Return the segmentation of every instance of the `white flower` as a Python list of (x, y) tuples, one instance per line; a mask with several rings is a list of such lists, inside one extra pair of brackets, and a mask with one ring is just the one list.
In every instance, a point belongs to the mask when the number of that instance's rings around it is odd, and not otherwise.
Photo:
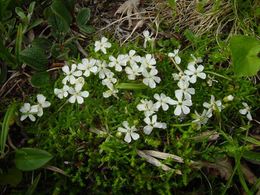
[(202, 58), (198, 57), (197, 59), (192, 53), (191, 56), (193, 60), (188, 63), (188, 67), (189, 65), (193, 65), (194, 67), (195, 64), (202, 63), (203, 62)]
[(154, 101), (148, 100), (144, 99), (146, 100), (141, 100), (141, 103), (137, 105), (137, 109), (140, 111), (144, 111), (145, 116), (148, 117), (152, 115), (153, 114), (158, 111), (158, 110), (155, 106), (153, 102)]
[(192, 106), (192, 101), (189, 99), (183, 100), (183, 93), (181, 93), (177, 91), (175, 91), (175, 95), (177, 99), (177, 101), (175, 100), (173, 100), (173, 104), (176, 105), (177, 105), (174, 111), (174, 114), (177, 116), (181, 115), (182, 113), (184, 114), (188, 114), (190, 111), (189, 106)]
[(48, 101), (46, 101), (46, 97), (44, 95), (40, 94), (38, 94), (37, 97), (38, 104), (31, 107), (33, 107), (37, 109), (37, 116), (41, 117), (43, 114), (43, 108), (46, 108), (50, 106), (52, 104)]
[(184, 83), (188, 83), (190, 78), (190, 77), (186, 75), (182, 72), (177, 73), (179, 74), (175, 73), (172, 74), (172, 75), (175, 81), (176, 80), (178, 80), (181, 84), (181, 82)]
[(187, 68), (187, 69), (189, 69), (184, 71), (186, 75), (189, 75), (190, 77), (190, 78), (189, 82), (192, 83), (196, 83), (197, 79), (197, 77), (202, 78), (200, 79), (204, 79), (206, 78), (206, 74), (203, 72), (202, 71), (204, 70), (204, 66), (200, 65), (196, 68), (198, 69), (196, 69), (195, 65), (190, 64)]
[(168, 57), (173, 58), (174, 58), (174, 60), (176, 64), (180, 64), (181, 63), (181, 59), (178, 54), (179, 53), (179, 49), (175, 49), (173, 53), (172, 52), (168, 53)]
[(84, 73), (82, 74), (86, 77), (89, 77), (91, 72), (93, 72), (95, 74), (97, 73), (98, 69), (96, 65), (94, 64), (96, 64), (96, 60), (94, 59), (88, 59), (84, 58), (80, 64), (78, 64), (78, 69), (83, 71)]
[(113, 83), (114, 85), (117, 81), (117, 79), (113, 77), (114, 75), (114, 73), (112, 72), (108, 72), (104, 75), (106, 75), (105, 79), (102, 80), (102, 84), (108, 87), (109, 88), (113, 88)]
[(32, 106), (28, 103), (24, 103), (24, 104), (20, 109), (20, 111), (22, 114), (20, 118), (21, 121), (25, 120), (28, 116), (30, 120), (34, 122), (36, 119), (34, 115), (35, 114), (37, 114), (38, 110), (36, 107), (30, 107)]
[(67, 65), (66, 65), (62, 67), (62, 71), (64, 72), (66, 76), (65, 77), (62, 81), (63, 84), (66, 84), (69, 80), (70, 84), (74, 84), (76, 80), (75, 76), (76, 77), (80, 77), (82, 75), (82, 71), (78, 70), (77, 71), (77, 66), (76, 64), (72, 64), (71, 66), (71, 70), (70, 67)]
[(252, 116), (250, 110), (252, 109), (249, 107), (247, 103), (243, 102), (242, 105), (243, 103), (244, 108), (239, 110), (240, 114), (245, 115), (247, 116), (245, 117), (249, 118), (247, 119), (251, 121), (252, 119), (253, 121)]
[(105, 54), (107, 53), (106, 49), (111, 47), (111, 43), (109, 43), (107, 38), (106, 37), (102, 37), (101, 40), (102, 41), (95, 41), (95, 50), (94, 48), (95, 52), (96, 52), (100, 50)]
[(218, 110), (220, 113), (222, 109), (223, 108), (221, 100), (219, 100), (215, 101), (215, 99), (214, 95), (211, 95), (211, 98), (209, 103), (205, 102), (203, 104), (204, 107), (208, 109), (208, 110), (212, 112), (214, 109), (214, 111)]
[(85, 81), (83, 77), (80, 77), (76, 79), (75, 84), (75, 88), (79, 88), (79, 90), (81, 90), (85, 83)]
[(112, 71), (107, 68), (108, 66), (106, 62), (104, 61), (99, 61), (98, 59), (97, 63), (99, 76), (100, 79), (104, 79), (107, 73), (108, 74), (110, 72)]
[(157, 69), (151, 69), (149, 73), (145, 68), (142, 73), (143, 77), (144, 75), (143, 83), (151, 88), (155, 88), (156, 87), (156, 83), (160, 83), (161, 80), (160, 77), (156, 76), (158, 72)]
[(156, 61), (154, 57), (150, 54), (146, 54), (146, 56), (141, 58), (141, 68), (144, 69), (148, 69), (146, 68), (152, 69), (156, 68), (155, 65), (156, 65)]
[(191, 95), (194, 95), (195, 93), (195, 89), (193, 88), (189, 88), (189, 83), (187, 82), (178, 82), (178, 84), (177, 84), (180, 89), (176, 90), (178, 94), (179, 93), (182, 93), (184, 95), (185, 99), (191, 99)]
[(195, 114), (194, 119), (196, 119), (191, 122), (194, 123), (197, 125), (197, 129), (200, 129), (201, 127), (201, 125), (203, 125), (207, 123), (209, 118), (212, 116), (212, 112), (208, 110), (206, 110), (204, 109), (201, 115), (196, 111), (195, 110)]
[(122, 70), (122, 66), (126, 66), (127, 62), (127, 57), (124, 55), (118, 55), (118, 56), (116, 59), (114, 56), (110, 56), (109, 58), (110, 62), (108, 65), (110, 67), (115, 67), (115, 70), (119, 72), (123, 71)]
[(166, 129), (167, 127), (166, 123), (157, 122), (157, 115), (153, 115), (151, 120), (150, 117), (146, 117), (144, 120), (144, 121), (147, 125), (145, 126), (143, 130), (144, 130), (144, 133), (148, 135), (152, 132), (153, 128), (159, 128)]
[(156, 109), (159, 109), (161, 106), (164, 111), (165, 111), (169, 109), (168, 103), (169, 105), (173, 105), (173, 101), (174, 103), (173, 99), (172, 99), (164, 94), (164, 93), (159, 94), (161, 95), (157, 94), (154, 94), (154, 98), (158, 101), (155, 104)]
[(117, 95), (118, 91), (118, 90), (113, 87), (112, 88), (108, 88), (110, 89), (104, 92), (103, 93), (103, 97), (106, 98), (107, 98), (113, 95), (115, 97), (117, 97), (116, 93)]
[(229, 102), (234, 100), (234, 96), (233, 95), (229, 95), (223, 98), (224, 103), (225, 102)]
[(69, 92), (71, 95), (71, 96), (68, 101), (71, 103), (75, 103), (77, 101), (78, 104), (82, 104), (84, 102), (84, 98), (88, 97), (89, 96), (89, 92), (87, 91), (81, 91), (81, 88), (72, 88), (72, 86), (69, 90)]
[(123, 127), (119, 127), (118, 130), (119, 132), (126, 133), (124, 140), (125, 141), (128, 143), (130, 143), (132, 139), (135, 140), (139, 139), (140, 135), (139, 137), (139, 134), (134, 131), (136, 131), (138, 130), (134, 127), (136, 126), (129, 127), (129, 123), (126, 121), (125, 121), (122, 123)]
[(64, 99), (63, 98), (68, 96), (68, 92), (69, 88), (67, 85), (64, 85), (62, 89), (55, 88), (54, 90), (54, 94), (60, 99)]
[(136, 53), (136, 51), (134, 50), (130, 50), (128, 55), (126, 55), (127, 60), (132, 67), (135, 63), (136, 64), (141, 61), (141, 57), (139, 55), (135, 55)]
[(128, 79), (131, 80), (135, 80), (137, 75), (138, 77), (142, 71), (142, 69), (136, 64), (132, 64), (134, 65), (127, 66), (125, 69), (125, 71), (128, 75)]
[(154, 40), (150, 37), (152, 37), (152, 33), (150, 34), (151, 33), (147, 30), (146, 30), (144, 31), (143, 32), (144, 39), (144, 43), (143, 47), (146, 48), (147, 44), (147, 42)]

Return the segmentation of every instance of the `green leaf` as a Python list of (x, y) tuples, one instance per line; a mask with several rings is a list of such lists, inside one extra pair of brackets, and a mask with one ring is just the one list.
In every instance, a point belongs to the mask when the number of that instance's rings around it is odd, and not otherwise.
[(67, 25), (68, 26), (70, 26), (71, 22), (72, 22), (72, 18), (70, 13), (62, 0), (54, 0), (51, 6), (51, 10), (52, 10), (54, 14), (64, 21)]
[(1, 62), (0, 63), (0, 84), (3, 84), (5, 81), (7, 77), (7, 67), (5, 63)]
[(48, 61), (47, 57), (44, 52), (41, 48), (37, 47), (34, 46), (34, 47), (27, 48), (23, 50), (20, 54), (20, 59), (25, 63), (36, 70), (44, 70), (48, 67), (46, 66), (48, 62)]
[(50, 49), (51, 45), (52, 45), (50, 41), (48, 39), (44, 38), (41, 38), (37, 37), (39, 38), (35, 38), (32, 43), (32, 47), (36, 47), (40, 48), (45, 51)]
[(31, 171), (40, 168), (52, 159), (52, 155), (46, 151), (40, 149), (32, 148), (22, 148), (17, 150), (16, 149), (15, 158), (15, 164), (17, 168), (23, 171)]
[(22, 24), (19, 24), (17, 32), (16, 41), (15, 48), (15, 52), (16, 58), (19, 63), (20, 60), (20, 54), (22, 45), (23, 35), (23, 28)]
[(20, 17), (22, 21), (26, 19), (26, 16), (24, 12), (20, 7), (16, 7), (15, 10), (16, 14)]
[(76, 21), (79, 26), (83, 26), (88, 23), (88, 22), (90, 18), (90, 14), (91, 12), (89, 8), (82, 8), (78, 13), (76, 19)]
[(9, 64), (7, 65), (12, 65), (12, 67), (15, 67), (16, 65), (15, 57), (12, 55), (4, 45), (2, 41), (0, 41), (0, 59), (7, 63)]
[(22, 178), (22, 172), (19, 170), (15, 168), (11, 168), (7, 170), (7, 172), (0, 175), (0, 185), (10, 185), (14, 187), (18, 185), (21, 182)]
[(252, 162), (260, 165), (260, 152), (249, 151), (245, 151), (243, 154), (243, 158), (244, 158)]
[(14, 103), (12, 104), (11, 104), (8, 108), (4, 117), (4, 119), (2, 124), (2, 128), (0, 138), (0, 147), (1, 157), (5, 156), (4, 155), (5, 147), (8, 134), (10, 125), (11, 125), (14, 119), (15, 114), (16, 104)]
[(32, 195), (36, 193), (34, 193), (38, 184), (41, 177), (41, 173), (39, 174), (38, 175), (34, 180), (32, 184), (29, 188), (26, 193), (28, 195)]
[(141, 83), (121, 83), (117, 85), (116, 88), (119, 89), (134, 89), (132, 90), (146, 89), (147, 87), (147, 86)]
[[(68, 32), (70, 28), (68, 24), (63, 20), (57, 16), (55, 14), (51, 13), (48, 18), (48, 23), (52, 26), (52, 30), (55, 32), (63, 33), (67, 33)], [(58, 36), (57, 38), (59, 38)]]
[(79, 26), (80, 30), (85, 33), (90, 34), (95, 32), (95, 28), (93, 26), (89, 25), (85, 25), (83, 26)]
[(235, 73), (239, 76), (251, 76), (256, 75), (260, 68), (260, 41), (255, 38), (246, 36), (239, 35), (231, 37), (230, 46), (231, 51), (234, 70)]
[(31, 82), (34, 87), (41, 87), (48, 86), (50, 83), (50, 77), (49, 73), (45, 71), (46, 72), (36, 72), (36, 73), (32, 75), (31, 80)]

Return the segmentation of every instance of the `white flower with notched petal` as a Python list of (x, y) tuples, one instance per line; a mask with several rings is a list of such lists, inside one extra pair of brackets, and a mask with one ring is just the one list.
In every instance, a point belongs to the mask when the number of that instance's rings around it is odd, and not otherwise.
[(177, 64), (180, 64), (181, 63), (181, 59), (178, 54), (179, 53), (179, 49), (175, 49), (173, 53), (172, 52), (168, 53), (168, 57), (173, 58), (174, 58), (174, 62)]
[(212, 112), (214, 109), (214, 111), (218, 110), (220, 113), (223, 108), (221, 100), (219, 100), (215, 101), (215, 99), (214, 95), (211, 95), (211, 98), (209, 103), (205, 102), (203, 104), (204, 107), (208, 109), (208, 110)]
[(155, 88), (156, 87), (156, 83), (160, 83), (161, 80), (160, 77), (156, 76), (158, 74), (158, 70), (156, 69), (151, 69), (149, 73), (145, 68), (142, 72), (143, 77), (144, 75), (143, 83), (151, 88)]
[(97, 73), (98, 69), (96, 65), (96, 60), (94, 59), (88, 59), (84, 58), (83, 60), (82, 58), (82, 62), (78, 64), (78, 69), (83, 71), (83, 75), (86, 77), (89, 77), (91, 72), (95, 74)]
[(98, 60), (97, 63), (98, 70), (99, 76), (100, 79), (104, 79), (106, 75), (107, 74), (112, 71), (108, 69), (108, 64), (104, 61), (102, 61)]
[(195, 93), (195, 89), (193, 88), (189, 88), (189, 83), (187, 82), (178, 82), (178, 84), (177, 84), (180, 89), (176, 90), (178, 94), (179, 93), (182, 93), (184, 95), (185, 99), (191, 99), (191, 95), (194, 95)]
[(52, 104), (48, 101), (46, 101), (46, 97), (44, 95), (40, 94), (38, 94), (37, 97), (38, 104), (31, 107), (35, 107), (37, 110), (37, 116), (41, 117), (43, 114), (43, 108), (46, 108), (50, 106)]
[(134, 65), (127, 66), (125, 69), (126, 74), (127, 73), (129, 81), (130, 80), (135, 80), (137, 75), (138, 77), (142, 71), (142, 69), (136, 64), (132, 64)]
[(22, 114), (20, 118), (21, 121), (25, 120), (28, 116), (30, 120), (34, 122), (36, 119), (34, 115), (35, 114), (37, 114), (38, 110), (36, 107), (30, 107), (32, 106), (28, 103), (24, 103), (24, 104), (20, 109), (20, 111)]
[(79, 88), (77, 89), (81, 90), (85, 83), (85, 81), (83, 77), (80, 77), (76, 79), (75, 84), (75, 88)]
[(84, 102), (84, 98), (87, 98), (89, 96), (89, 92), (87, 91), (80, 91), (83, 89), (79, 88), (73, 88), (71, 87), (68, 92), (72, 95), (71, 96), (68, 101), (71, 103), (75, 103), (77, 101), (78, 104), (82, 104)]
[(206, 74), (202, 71), (204, 70), (204, 66), (200, 65), (196, 68), (195, 65), (191, 64), (189, 66), (188, 64), (187, 70), (184, 71), (186, 75), (189, 75), (190, 77), (189, 82), (192, 83), (196, 83), (197, 79), (197, 77), (201, 78), (202, 79), (206, 79)]
[(114, 97), (119, 98), (117, 96), (118, 90), (113, 87), (112, 88), (108, 88), (110, 89), (104, 92), (103, 93), (103, 97), (106, 98), (107, 98), (113, 95)]
[(157, 122), (157, 115), (153, 115), (151, 120), (150, 117), (146, 117), (144, 120), (144, 121), (147, 125), (143, 128), (145, 129), (143, 129), (145, 134), (149, 135), (155, 127), (156, 128), (166, 129), (167, 127), (166, 123)]
[(190, 78), (190, 77), (186, 75), (182, 72), (177, 73), (179, 74), (175, 73), (172, 74), (174, 80), (178, 80), (181, 84), (181, 82), (184, 83), (188, 83)]
[(78, 70), (77, 71), (77, 66), (76, 64), (72, 64), (71, 66), (71, 70), (70, 67), (67, 65), (63, 66), (62, 69), (62, 70), (66, 76), (65, 77), (62, 81), (62, 83), (65, 85), (68, 81), (71, 84), (75, 84), (76, 78), (74, 77), (80, 77), (82, 75), (82, 71)]
[(154, 98), (158, 101), (155, 104), (156, 109), (159, 109), (161, 106), (164, 111), (165, 111), (169, 109), (169, 105), (173, 105), (174, 102), (173, 99), (167, 96), (163, 93), (159, 94), (161, 95), (158, 94), (154, 94)]
[(151, 38), (153, 34), (151, 33), (147, 30), (146, 30), (144, 31), (143, 32), (144, 39), (144, 43), (143, 47), (146, 48), (147, 44), (147, 42), (149, 42), (153, 40), (152, 38)]
[(102, 80), (102, 85), (104, 85), (108, 87), (109, 88), (113, 88), (113, 84), (114, 84), (118, 81), (116, 80), (118, 79), (114, 78), (114, 73), (113, 72), (110, 72), (106, 73), (106, 75), (105, 79)]
[(68, 96), (68, 94), (69, 86), (65, 85), (64, 84), (63, 88), (60, 89), (56, 88), (54, 89), (54, 93), (59, 99), (63, 99), (63, 98)]
[(245, 115), (247, 115), (245, 116), (249, 119), (247, 120), (251, 120), (249, 121), (254, 120), (252, 118), (251, 111), (250, 113), (251, 109), (248, 105), (248, 104), (244, 102), (242, 103), (244, 107), (244, 108), (239, 110), (240, 114)]
[(106, 49), (111, 47), (111, 43), (109, 43), (107, 38), (106, 37), (102, 37), (100, 41), (95, 41), (95, 50), (94, 48), (95, 52), (96, 52), (100, 50), (105, 54), (107, 53)]
[(154, 101), (148, 100), (144, 99), (146, 100), (141, 100), (141, 103), (137, 105), (137, 109), (140, 111), (144, 111), (145, 116), (148, 117), (152, 115), (153, 114), (158, 111), (158, 110), (155, 106), (153, 102)]
[(154, 57), (150, 54), (146, 54), (146, 56), (142, 58), (141, 59), (141, 68), (144, 69), (148, 69), (146, 68), (152, 69), (156, 68), (155, 65), (156, 65), (156, 61)]
[(133, 66), (135, 64), (136, 64), (141, 61), (141, 57), (138, 55), (136, 55), (136, 51), (134, 50), (130, 50), (128, 54), (127, 56), (126, 54), (126, 58), (130, 65)]
[(189, 106), (192, 106), (192, 101), (189, 99), (183, 99), (183, 93), (181, 93), (177, 91), (175, 91), (175, 95), (177, 99), (177, 100), (178, 101), (174, 100), (173, 104), (177, 106), (176, 107), (174, 111), (174, 114), (177, 116), (181, 115), (183, 112), (183, 114), (187, 114), (191, 111), (190, 110)]
[(119, 54), (117, 58), (113, 57), (115, 56), (111, 56), (109, 57), (110, 63), (107, 65), (110, 67), (115, 67), (115, 70), (119, 72), (123, 71), (122, 70), (122, 66), (126, 66), (127, 64), (127, 58), (126, 56), (121, 54), (120, 56)]
[(196, 124), (198, 130), (199, 129), (201, 128), (201, 125), (203, 125), (207, 123), (209, 118), (212, 116), (212, 112), (208, 110), (206, 110), (204, 109), (201, 115), (196, 111), (195, 110), (194, 121), (193, 119), (192, 123)]
[(130, 127), (128, 122), (126, 121), (125, 121), (122, 123), (123, 127), (119, 127), (118, 130), (119, 132), (126, 133), (125, 138), (124, 136), (124, 141), (127, 141), (125, 142), (130, 143), (132, 139), (135, 140), (139, 139), (139, 137), (140, 137), (138, 133), (134, 132), (138, 130), (135, 127), (135, 126)]

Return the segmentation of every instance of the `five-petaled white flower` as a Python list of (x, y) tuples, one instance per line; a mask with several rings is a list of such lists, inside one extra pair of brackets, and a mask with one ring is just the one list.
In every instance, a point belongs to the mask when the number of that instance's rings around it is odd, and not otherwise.
[(126, 55), (121, 55), (123, 54), (117, 56), (119, 57), (115, 58), (114, 56), (109, 56), (110, 63), (107, 65), (110, 67), (115, 67), (115, 70), (119, 72), (123, 71), (122, 70), (122, 66), (126, 66), (127, 64), (127, 59)]
[(95, 52), (96, 52), (100, 50), (105, 54), (107, 53), (106, 49), (111, 47), (111, 44), (106, 37), (102, 37), (101, 40), (102, 41), (95, 41), (95, 50), (94, 48)]
[(136, 64), (141, 61), (141, 57), (138, 55), (136, 55), (136, 51), (134, 50), (130, 50), (128, 54), (127, 56), (126, 54), (126, 58), (130, 65), (133, 66), (135, 64)]
[(177, 83), (181, 82), (179, 83), (185, 83), (189, 82), (190, 77), (182, 72), (177, 73), (179, 74), (175, 73), (172, 74), (174, 80), (178, 80), (179, 82)]
[(196, 124), (197, 129), (200, 129), (201, 127), (201, 125), (203, 125), (207, 123), (209, 118), (212, 116), (212, 112), (210, 110), (206, 110), (204, 109), (201, 115), (195, 110), (194, 121), (193, 119), (192, 123)]
[(173, 58), (174, 58), (174, 62), (177, 64), (180, 64), (181, 63), (181, 59), (178, 54), (179, 53), (179, 49), (175, 49), (173, 53), (172, 52), (168, 53), (168, 57)]
[(156, 65), (156, 61), (154, 57), (150, 54), (146, 54), (146, 56), (141, 58), (141, 67), (143, 70), (149, 68), (149, 69), (153, 69), (157, 67), (154, 66)]
[(188, 64), (187, 70), (184, 71), (186, 75), (189, 75), (190, 77), (189, 82), (192, 83), (196, 83), (197, 79), (197, 77), (202, 78), (200, 79), (204, 79), (206, 78), (206, 74), (203, 72), (204, 68), (204, 66), (200, 65), (196, 68), (195, 65), (191, 64), (189, 66)]
[(183, 112), (183, 114), (187, 114), (191, 111), (190, 110), (189, 106), (192, 106), (192, 101), (189, 99), (183, 99), (183, 93), (181, 93), (177, 91), (175, 91), (175, 95), (177, 99), (177, 101), (175, 100), (173, 100), (173, 104), (177, 106), (176, 107), (174, 111), (174, 114), (177, 116), (181, 115)]
[(178, 82), (178, 84), (177, 84), (180, 89), (176, 90), (178, 94), (179, 93), (182, 93), (184, 95), (185, 99), (191, 99), (191, 95), (194, 95), (195, 93), (195, 89), (193, 88), (189, 88), (189, 83), (187, 82)]
[(89, 92), (87, 91), (80, 91), (83, 89), (79, 88), (73, 88), (71, 87), (68, 91), (71, 95), (71, 96), (68, 101), (71, 103), (75, 103), (77, 101), (78, 104), (82, 104), (84, 102), (84, 98), (88, 97), (89, 96)]
[(65, 85), (64, 84), (63, 88), (60, 89), (56, 88), (54, 89), (54, 93), (59, 99), (63, 99), (63, 98), (68, 96), (68, 94), (69, 86)]
[(126, 133), (125, 138), (124, 136), (124, 141), (127, 141), (125, 142), (130, 143), (132, 139), (135, 140), (139, 139), (139, 137), (140, 137), (138, 133), (136, 133), (137, 130), (135, 126), (130, 127), (128, 122), (126, 121), (125, 121), (122, 123), (123, 127), (119, 127), (118, 130), (119, 132)]
[(108, 63), (107, 65), (106, 61), (102, 61), (98, 60), (97, 62), (99, 77), (100, 79), (104, 79), (107, 73), (108, 75), (108, 73), (112, 71), (108, 69)]
[(38, 94), (37, 97), (38, 104), (33, 106), (31, 106), (37, 108), (37, 116), (41, 117), (43, 114), (43, 108), (46, 108), (50, 106), (52, 104), (48, 101), (46, 101), (46, 97), (44, 95), (40, 94)]
[(143, 83), (151, 88), (155, 88), (156, 87), (156, 83), (160, 83), (161, 80), (160, 77), (156, 76), (158, 74), (158, 70), (156, 69), (151, 69), (149, 73), (145, 68), (142, 72), (143, 77), (144, 75)]
[(147, 44), (147, 42), (149, 42), (153, 40), (152, 38), (151, 38), (153, 34), (151, 33), (147, 30), (146, 30), (144, 31), (143, 32), (144, 39), (144, 43), (143, 47), (146, 48)]
[(153, 102), (154, 101), (148, 100), (144, 99), (146, 100), (141, 100), (141, 103), (137, 105), (137, 109), (140, 111), (144, 111), (145, 116), (148, 117), (152, 115), (153, 114), (158, 111), (158, 110), (155, 106)]
[(144, 133), (148, 135), (152, 132), (153, 128), (159, 128), (166, 129), (167, 127), (166, 123), (157, 122), (157, 115), (153, 115), (151, 120), (150, 117), (146, 117), (144, 120), (144, 121), (147, 125), (145, 126), (143, 130), (144, 130)]
[(154, 94), (154, 98), (158, 101), (153, 105), (157, 108), (155, 109), (159, 109), (161, 106), (163, 110), (166, 111), (169, 109), (169, 105), (173, 105), (174, 102), (173, 99), (167, 96), (163, 93), (159, 94), (161, 95), (157, 94)]
[(219, 100), (215, 101), (215, 99), (214, 95), (211, 95), (211, 98), (209, 104), (208, 102), (204, 102), (203, 105), (204, 107), (208, 109), (208, 110), (212, 112), (214, 109), (214, 111), (218, 110), (218, 112), (221, 112), (222, 108), (223, 108), (221, 100)]
[(244, 107), (244, 108), (239, 110), (240, 114), (245, 115), (246, 115), (247, 119), (251, 121), (252, 119), (253, 121), (252, 116), (250, 110), (252, 109), (249, 107), (247, 103), (243, 102), (242, 103)]
[(83, 60), (82, 58), (82, 62), (78, 64), (78, 69), (83, 71), (83, 75), (86, 77), (89, 77), (91, 72), (95, 74), (97, 73), (98, 69), (96, 65), (96, 60), (94, 59), (88, 59), (84, 58)]
[(36, 119), (34, 115), (35, 114), (37, 114), (38, 110), (34, 105), (34, 107), (32, 106), (28, 103), (24, 103), (22, 107), (21, 106), (20, 111), (22, 114), (20, 118), (21, 121), (25, 120), (28, 116), (30, 120), (34, 122)]
[(104, 75), (106, 75), (105, 79), (102, 80), (102, 84), (108, 87), (109, 88), (113, 88), (113, 83), (114, 85), (117, 81), (116, 77), (115, 79), (114, 77), (114, 73), (113, 72), (109, 72)]
[(66, 76), (65, 77), (62, 81), (63, 84), (66, 84), (68, 82), (71, 84), (75, 84), (76, 78), (74, 77), (80, 77), (82, 75), (82, 71), (78, 70), (77, 71), (77, 66), (76, 64), (72, 64), (71, 66), (71, 70), (70, 67), (67, 65), (66, 65), (62, 67), (62, 71), (64, 72)]
[(132, 64), (134, 65), (127, 66), (125, 69), (126, 74), (127, 73), (129, 81), (130, 80), (135, 80), (137, 75), (138, 77), (142, 71), (142, 69), (136, 64)]
[(118, 93), (118, 90), (113, 87), (111, 89), (110, 87), (107, 91), (103, 92), (103, 97), (106, 98), (107, 98), (113, 95), (114, 97), (118, 98), (116, 94)]

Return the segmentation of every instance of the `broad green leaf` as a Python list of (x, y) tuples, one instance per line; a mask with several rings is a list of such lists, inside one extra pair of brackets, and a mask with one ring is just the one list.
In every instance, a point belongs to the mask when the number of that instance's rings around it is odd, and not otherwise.
[(36, 73), (32, 75), (31, 80), (32, 85), (36, 87), (42, 87), (46, 86), (50, 84), (50, 77), (49, 73), (45, 71), (46, 72), (36, 72)]
[(52, 159), (52, 155), (46, 151), (40, 149), (32, 148), (22, 148), (17, 150), (16, 149), (15, 158), (15, 164), (17, 168), (23, 171), (31, 171), (40, 168)]
[(10, 185), (15, 187), (16, 186), (21, 182), (22, 178), (22, 172), (19, 170), (15, 168), (12, 168), (8, 169), (6, 173), (4, 173), (0, 174), (0, 185)]
[(119, 89), (131, 89), (135, 90), (148, 88), (147, 87), (147, 86), (141, 83), (121, 83), (117, 85), (116, 88)]
[(251, 76), (256, 75), (260, 68), (260, 41), (255, 38), (247, 36), (238, 35), (232, 37), (230, 42), (230, 46), (232, 57), (234, 72), (239, 76)]
[(13, 123), (14, 118), (15, 114), (16, 104), (14, 103), (10, 105), (7, 110), (5, 114), (4, 119), (2, 125), (2, 127), (0, 137), (0, 147), (1, 157), (3, 157), (5, 149), (6, 142), (9, 130), (10, 125)]
[(51, 9), (55, 15), (62, 19), (69, 27), (72, 21), (72, 18), (70, 13), (62, 0), (54, 0), (51, 6)]
[(85, 33), (90, 34), (95, 32), (95, 28), (93, 26), (89, 25), (81, 25), (83, 26), (79, 26), (80, 30)]
[(48, 60), (46, 55), (42, 49), (38, 47), (29, 47), (31, 48), (27, 48), (22, 51), (21, 50), (20, 57), (21, 61), (22, 61), (31, 67), (36, 70), (45, 70), (47, 67)]
[(32, 47), (36, 47), (40, 48), (45, 51), (50, 49), (51, 45), (52, 45), (50, 41), (48, 39), (44, 38), (35, 38), (32, 43)]
[(55, 32), (63, 33), (67, 33), (68, 32), (70, 28), (67, 22), (66, 22), (62, 19), (56, 15), (52, 13), (51, 13), (48, 18), (48, 23), (52, 26), (52, 30)]
[(88, 22), (90, 18), (90, 13), (91, 13), (89, 8), (82, 8), (78, 13), (76, 19), (76, 23), (77, 21), (78, 26), (83, 26), (88, 23)]
[(16, 7), (15, 10), (16, 14), (20, 17), (22, 21), (26, 19), (26, 16), (24, 12), (20, 7)]

